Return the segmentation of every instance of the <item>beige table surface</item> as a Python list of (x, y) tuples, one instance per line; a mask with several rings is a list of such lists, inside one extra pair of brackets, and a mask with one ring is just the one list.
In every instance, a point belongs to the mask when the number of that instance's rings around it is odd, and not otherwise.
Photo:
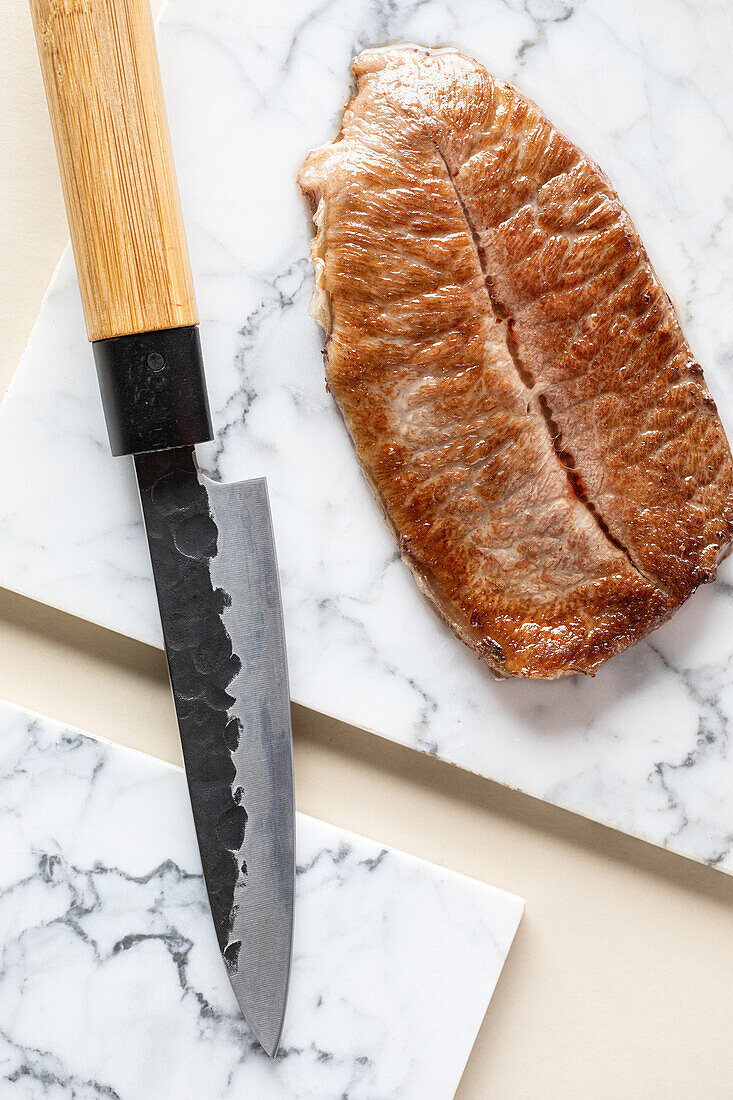
[[(460, 1100), (575, 1100), (722, 1100), (733, 1097), (733, 879), (302, 708), (293, 710), (298, 809), (526, 897), (526, 914), (457, 1094)], [(0, 589), (0, 696), (168, 760), (179, 761), (179, 747), (162, 653)], [(67, 235), (29, 17), (23, 0), (4, 0), (0, 88), (0, 392), (4, 392), (30, 332), (45, 289)], [(22, 476), (22, 464), (2, 477)]]

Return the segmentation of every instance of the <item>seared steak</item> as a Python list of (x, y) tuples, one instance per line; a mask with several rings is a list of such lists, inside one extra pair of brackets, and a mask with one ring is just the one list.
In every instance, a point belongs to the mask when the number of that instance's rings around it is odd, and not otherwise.
[(703, 582), (712, 579), (733, 532), (733, 480), (730, 450), (712, 398), (630, 218), (603, 172), (549, 122), (529, 99), (458, 51), (399, 47), (364, 52), (353, 64), (358, 86), (336, 141), (309, 154), (298, 178), (318, 226), (311, 253), (316, 270), (315, 315), (327, 332), (326, 376), (368, 480), (422, 591), (459, 636), (485, 658), (495, 674), (551, 678), (579, 671), (588, 673), (659, 625)]

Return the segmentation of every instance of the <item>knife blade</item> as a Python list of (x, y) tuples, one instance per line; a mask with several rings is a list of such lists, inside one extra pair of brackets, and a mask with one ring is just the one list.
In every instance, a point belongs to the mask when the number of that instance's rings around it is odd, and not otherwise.
[(211, 480), (198, 470), (194, 445), (212, 438), (196, 307), (147, 0), (85, 0), (84, 5), (30, 0), (89, 336), (92, 343), (112, 454), (133, 456), (154, 578), (195, 826), (216, 936), (237, 1001), (258, 1043), (273, 1058), (277, 1053), (285, 1015), (291, 962), (295, 873), (293, 763), (285, 635), (270, 506), (265, 479), (226, 484)]
[(216, 934), (237, 999), (261, 1047), (273, 1056), (279, 1045), (286, 1005), (291, 956), (294, 872), (292, 745), (285, 643), (276, 555), (265, 479), (226, 484), (214, 482), (198, 471), (192, 447), (136, 454), (135, 463), (194, 818)]

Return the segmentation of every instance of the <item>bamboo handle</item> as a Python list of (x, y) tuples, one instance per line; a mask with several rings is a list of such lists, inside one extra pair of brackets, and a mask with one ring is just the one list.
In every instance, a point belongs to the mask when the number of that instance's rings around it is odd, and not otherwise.
[(180, 207), (148, 0), (30, 0), (89, 338), (93, 341), (115, 336), (196, 324), (198, 319), (189, 260)]

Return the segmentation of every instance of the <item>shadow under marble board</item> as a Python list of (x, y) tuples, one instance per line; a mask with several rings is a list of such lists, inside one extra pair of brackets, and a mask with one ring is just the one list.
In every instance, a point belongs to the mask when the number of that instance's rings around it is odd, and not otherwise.
[(239, 1012), (219, 951), (208, 907), (183, 771), (0, 701), (0, 1076), (2, 1096), (124, 1097), (128, 1100), (249, 1097), (253, 1100), (374, 1100), (448, 1100), (453, 1096), (521, 918), (521, 899), (302, 815), (298, 815), (296, 924), (291, 989), (280, 1056), (272, 1063), (257, 1045)]
[[(727, 299), (733, 276), (733, 221), (728, 212), (733, 165), (733, 73), (728, 56), (733, 9), (717, 1), (698, 8), (679, 0), (564, 3), (557, 0), (404, 0), (289, 0), (264, 7), (235, 0), (173, 0), (163, 8), (157, 35), (202, 320), (202, 333), (218, 442), (199, 449), (204, 469), (227, 480), (265, 474), (269, 482), (281, 569), (293, 697), (298, 702), (711, 865), (733, 871), (733, 755), (728, 750), (729, 717), (733, 711), (733, 567), (725, 563), (715, 584), (705, 588), (648, 641), (611, 661), (594, 679), (498, 683), (440, 622), (419, 596), (357, 468), (344, 428), (324, 387), (320, 332), (308, 315), (310, 226), (293, 178), (306, 151), (333, 136), (350, 87), (349, 61), (360, 48), (390, 41), (457, 45), (520, 86), (608, 172), (635, 220), (663, 282), (672, 295), (728, 428), (733, 427), (733, 317)], [(61, 261), (0, 417), (0, 584), (154, 645), (162, 643), (131, 463), (110, 456), (69, 253)]]

